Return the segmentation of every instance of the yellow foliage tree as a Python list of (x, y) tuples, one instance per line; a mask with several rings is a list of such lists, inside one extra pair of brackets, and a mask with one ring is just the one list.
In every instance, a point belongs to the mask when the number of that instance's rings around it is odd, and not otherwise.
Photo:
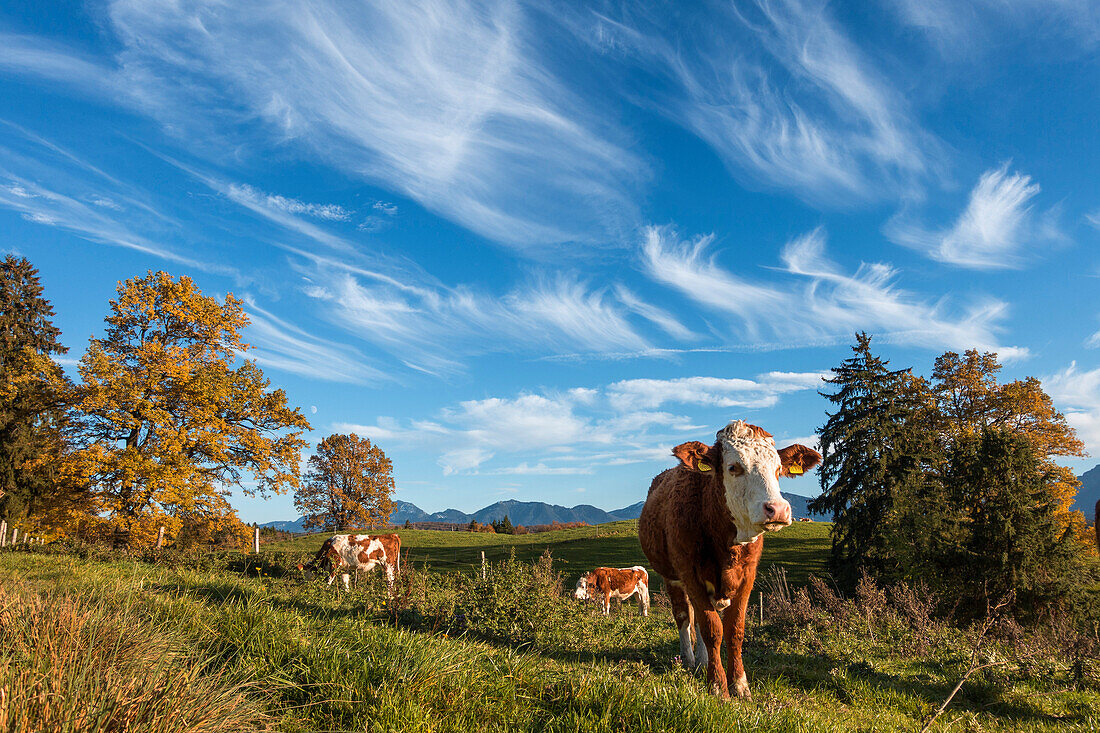
[(162, 271), (118, 285), (118, 298), (111, 301), (106, 337), (92, 340), (78, 367), (82, 378), (77, 407), (84, 414), (83, 445), (69, 460), (68, 470), (93, 486), (99, 512), (133, 543), (147, 543), (156, 535), (156, 524), (166, 524), (171, 534), (179, 532), (186, 517), (232, 515), (227, 499), (231, 487), (238, 486), (248, 495), (280, 493), (298, 485), (301, 433), (310, 426), (299, 410), (288, 407), (285, 392), (273, 389), (253, 360), (233, 365), (248, 350), (239, 333), (249, 323), (239, 301), (230, 294), (222, 302), (202, 294), (189, 277), (175, 279)]
[(305, 517), (304, 528), (322, 527), (329, 531), (340, 528), (373, 527), (388, 521), (392, 509), (391, 495), (394, 489), (391, 461), (380, 448), (371, 444), (370, 440), (353, 434), (332, 434), (318, 444), (316, 452), (309, 460), (309, 468), (303, 484), (295, 493), (295, 506)]
[(997, 375), (1001, 368), (996, 354), (972, 349), (961, 355), (949, 351), (936, 359), (933, 374), (933, 387), (944, 423), (943, 430), (950, 440), (979, 434), (983, 428), (1002, 428), (1027, 438), (1042, 460), (1043, 466), (1053, 477), (1052, 490), (1058, 513), (1067, 516), (1080, 484), (1069, 468), (1055, 464), (1053, 457), (1080, 457), (1085, 455), (1083, 444), (1044, 391), (1039, 380), (1033, 377), (1002, 384), (997, 384)]

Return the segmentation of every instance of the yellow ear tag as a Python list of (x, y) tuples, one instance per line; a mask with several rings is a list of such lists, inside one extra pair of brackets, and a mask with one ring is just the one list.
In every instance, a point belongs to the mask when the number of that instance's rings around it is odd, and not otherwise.
[(699, 471), (704, 472), (712, 470), (712, 468), (710, 464), (703, 462), (699, 462), (697, 465)]
[(801, 474), (804, 472), (800, 464), (795, 463), (788, 466), (788, 473), (796, 475)]

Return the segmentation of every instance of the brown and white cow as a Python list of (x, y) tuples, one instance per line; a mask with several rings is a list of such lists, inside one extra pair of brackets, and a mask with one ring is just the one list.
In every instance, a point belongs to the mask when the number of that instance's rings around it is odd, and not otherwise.
[(585, 575), (581, 576), (576, 585), (575, 596), (578, 600), (594, 599), (598, 601), (605, 616), (609, 615), (611, 598), (616, 598), (625, 601), (637, 593), (640, 610), (643, 616), (648, 616), (649, 605), (649, 583), (647, 571), (641, 565), (628, 568), (620, 568), (600, 567)]
[[(819, 452), (798, 444), (777, 450), (769, 432), (741, 421), (734, 421), (718, 432), (713, 446), (695, 441), (676, 446), (672, 451), (681, 464), (658, 475), (652, 483), (639, 520), (639, 540), (653, 568), (665, 578), (679, 632), (682, 664), (690, 669), (706, 668), (708, 681), (715, 695), (728, 700), (727, 674), (721, 663), (721, 646), (724, 639), (735, 693), (738, 697), (751, 697), (741, 657), (746, 609), (763, 546), (763, 533), (791, 525), (791, 506), (780, 494), (778, 478), (799, 475), (821, 463)], [(693, 650), (691, 638), (693, 624), (696, 638)]]
[(314, 558), (308, 563), (298, 565), (298, 569), (306, 573), (307, 580), (311, 571), (320, 570), (329, 570), (328, 584), (331, 585), (336, 576), (340, 574), (345, 591), (349, 590), (351, 573), (361, 571), (369, 571), (380, 565), (384, 568), (389, 592), (392, 596), (395, 573), (399, 570), (400, 560), (400, 538), (397, 533), (382, 535), (360, 535), (338, 534), (326, 539)]

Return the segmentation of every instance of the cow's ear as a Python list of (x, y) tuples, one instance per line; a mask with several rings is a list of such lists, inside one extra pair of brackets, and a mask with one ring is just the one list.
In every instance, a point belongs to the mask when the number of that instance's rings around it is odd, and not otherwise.
[(674, 447), (672, 451), (673, 455), (678, 458), (685, 467), (692, 471), (699, 472), (708, 472), (713, 471), (717, 462), (717, 450), (715, 446), (710, 446), (698, 441), (691, 441)]
[(797, 477), (820, 464), (822, 460), (821, 454), (811, 448), (799, 444), (795, 444), (778, 450), (782, 465), (781, 476), (788, 477)]

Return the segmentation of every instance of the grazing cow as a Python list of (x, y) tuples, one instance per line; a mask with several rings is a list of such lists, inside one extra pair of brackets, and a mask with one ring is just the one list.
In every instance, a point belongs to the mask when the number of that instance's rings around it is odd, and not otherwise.
[[(721, 663), (721, 644), (725, 640), (735, 695), (746, 698), (751, 696), (741, 657), (746, 609), (762, 550), (764, 532), (778, 530), (791, 524), (791, 508), (779, 491), (778, 478), (800, 475), (819, 464), (822, 456), (813, 449), (795, 444), (777, 451), (771, 435), (761, 428), (735, 420), (718, 432), (713, 446), (694, 441), (677, 446), (672, 451), (681, 464), (658, 475), (652, 483), (639, 520), (639, 540), (653, 568), (665, 578), (679, 632), (682, 664), (690, 669), (705, 667), (712, 691), (722, 699), (729, 698), (726, 672)], [(693, 625), (696, 639), (693, 651), (691, 636)]]
[(311, 571), (324, 569), (329, 571), (328, 583), (330, 586), (338, 573), (341, 577), (345, 591), (349, 590), (351, 572), (368, 571), (379, 565), (384, 567), (389, 592), (392, 596), (395, 572), (399, 570), (400, 562), (400, 538), (397, 533), (382, 535), (358, 535), (338, 534), (326, 539), (314, 558), (309, 563), (297, 565), (298, 569), (306, 573), (307, 580)]
[(649, 584), (647, 571), (641, 565), (628, 568), (618, 568), (600, 567), (585, 575), (581, 576), (577, 583), (575, 596), (579, 601), (591, 598), (598, 600), (604, 615), (608, 615), (610, 610), (610, 599), (616, 598), (624, 601), (637, 593), (640, 610), (643, 616), (648, 616), (649, 604)]
[(804, 518), (799, 518), (798, 522), (812, 522), (815, 521), (811, 518), (807, 517), (802, 517)]

